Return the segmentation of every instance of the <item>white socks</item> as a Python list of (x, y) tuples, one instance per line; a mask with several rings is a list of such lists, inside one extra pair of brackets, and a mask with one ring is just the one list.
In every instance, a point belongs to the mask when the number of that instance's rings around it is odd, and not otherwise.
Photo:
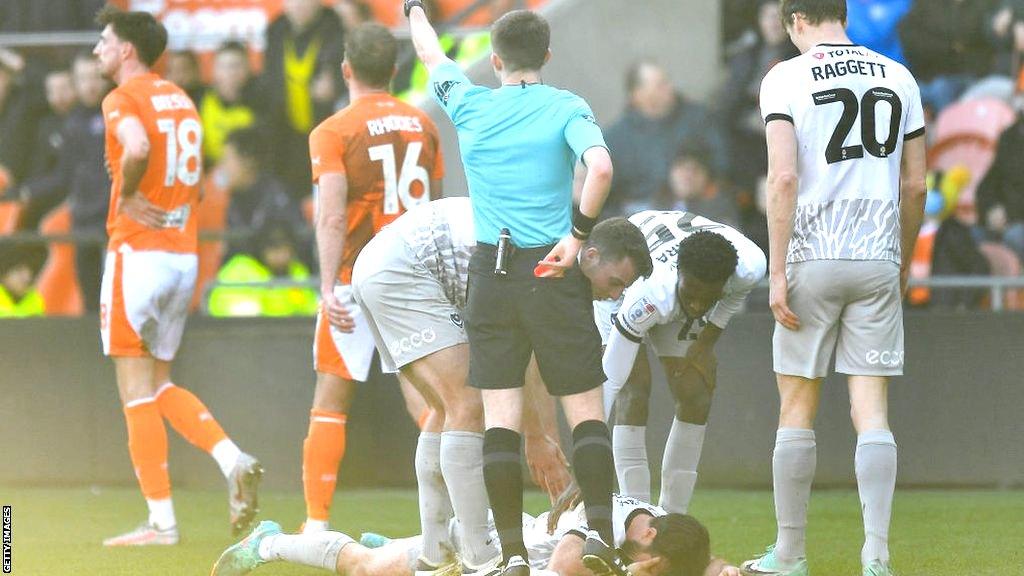
[(259, 555), (262, 560), (269, 561), (275, 561), (279, 560), (337, 572), (337, 562), (340, 553), (345, 546), (354, 541), (350, 536), (337, 532), (322, 532), (314, 534), (300, 534), (296, 535), (280, 534), (271, 535), (263, 538), (259, 545)]
[(172, 499), (168, 498), (166, 499), (154, 500), (148, 499), (146, 500), (149, 511), (149, 515), (148, 520), (149, 524), (154, 526), (161, 530), (167, 530), (176, 527), (176, 521)]
[(808, 507), (812, 483), (816, 466), (816, 444), (814, 431), (805, 429), (781, 428), (777, 432), (777, 436), (773, 458), (773, 470), (774, 494), (778, 531), (775, 554), (783, 565), (790, 565), (797, 560), (806, 556), (805, 543), (805, 535)]
[(889, 563), (888, 536), (897, 470), (897, 446), (891, 432), (887, 430), (873, 430), (859, 434), (855, 456), (855, 468), (863, 516), (865, 535), (865, 541), (862, 551), (862, 564), (866, 566), (876, 560)]
[(328, 521), (307, 518), (303, 524), (302, 533), (305, 534), (312, 534), (324, 532), (329, 530), (329, 525)]
[(647, 502), (651, 502), (651, 478), (646, 449), (646, 426), (615, 425), (612, 429), (612, 444), (616, 473), (620, 494)]
[(693, 424), (673, 419), (663, 459), (661, 495), (659, 505), (670, 513), (686, 514), (697, 480), (697, 471), (705, 435), (706, 425)]
[(449, 539), (448, 524), (452, 514), (449, 495), (441, 469), (441, 433), (420, 432), (415, 457), (415, 466), (417, 479), (421, 532), (423, 536), (423, 559), (435, 567), (439, 567), (449, 561), (453, 547)]
[(211, 450), (211, 454), (217, 463), (225, 478), (229, 477), (241, 453), (239, 447), (231, 440), (227, 438), (218, 442)]
[(479, 568), (500, 554), (496, 542), (490, 541), (488, 516), (489, 502), (483, 475), (483, 454), (484, 434), (466, 431), (446, 431), (441, 434), (441, 466), (456, 520), (463, 563), (472, 568)]

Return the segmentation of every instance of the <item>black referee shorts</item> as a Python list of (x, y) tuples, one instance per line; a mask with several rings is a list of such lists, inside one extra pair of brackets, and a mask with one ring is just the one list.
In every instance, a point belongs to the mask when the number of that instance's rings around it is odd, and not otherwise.
[(515, 250), (509, 258), (507, 276), (494, 275), (496, 250), (493, 245), (479, 244), (470, 261), (466, 327), (470, 350), (470, 385), (480, 389), (508, 389), (522, 387), (531, 352), (536, 355), (540, 372), (550, 395), (565, 396), (580, 393), (601, 386), (605, 380), (602, 365), (601, 340), (594, 321), (590, 283), (577, 266), (566, 272), (562, 278), (538, 278), (533, 275), (534, 266), (550, 252), (551, 247)]

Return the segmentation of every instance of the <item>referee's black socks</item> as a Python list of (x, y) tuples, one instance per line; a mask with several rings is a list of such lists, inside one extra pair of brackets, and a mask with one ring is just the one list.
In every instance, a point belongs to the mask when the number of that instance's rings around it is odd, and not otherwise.
[(485, 483), (493, 516), (497, 530), (504, 562), (517, 555), (528, 561), (528, 554), (523, 541), (522, 519), (523, 503), (523, 485), (521, 457), (521, 434), (506, 428), (490, 428), (485, 431), (483, 451), (483, 469)]
[(590, 420), (579, 423), (573, 430), (573, 463), (576, 479), (582, 495), (589, 528), (598, 532), (607, 545), (614, 546), (612, 526), (612, 494), (614, 487), (615, 470), (610, 435), (605, 423), (598, 420)]

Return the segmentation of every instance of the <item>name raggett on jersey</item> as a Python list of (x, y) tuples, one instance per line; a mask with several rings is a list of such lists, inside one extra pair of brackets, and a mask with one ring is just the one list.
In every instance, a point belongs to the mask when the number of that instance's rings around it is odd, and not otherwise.
[(826, 62), (820, 65), (810, 67), (812, 75), (814, 81), (819, 81), (837, 78), (853, 74), (864, 76), (887, 78), (886, 71), (887, 65), (880, 62), (859, 59), (855, 57), (866, 58), (870, 56), (866, 51), (850, 48), (815, 52), (812, 57), (822, 61), (828, 58), (834, 58), (851, 57), (837, 62)]

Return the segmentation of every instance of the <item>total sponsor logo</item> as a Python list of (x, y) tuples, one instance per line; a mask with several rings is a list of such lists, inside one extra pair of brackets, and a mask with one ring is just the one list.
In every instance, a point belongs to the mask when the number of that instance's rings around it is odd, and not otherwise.
[(397, 355), (410, 352), (426, 344), (433, 343), (436, 339), (436, 332), (431, 328), (427, 328), (411, 334), (398, 340), (394, 341), (390, 347), (393, 355)]
[(866, 361), (872, 365), (879, 365), (891, 367), (898, 367), (904, 365), (905, 351), (889, 351), (869, 350), (866, 355)]

